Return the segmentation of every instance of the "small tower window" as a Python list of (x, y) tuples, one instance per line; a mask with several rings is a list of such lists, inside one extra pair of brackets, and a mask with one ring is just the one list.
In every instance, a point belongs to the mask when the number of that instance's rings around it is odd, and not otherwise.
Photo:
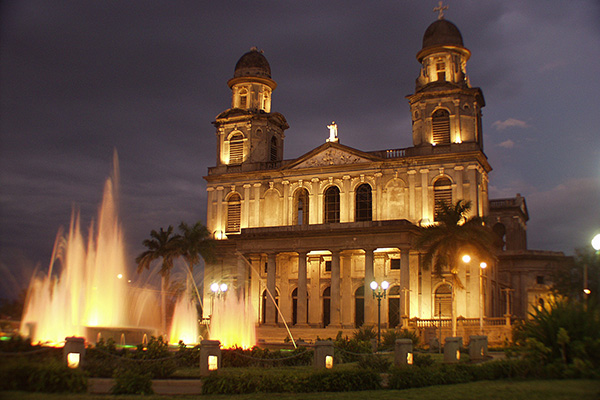
[(239, 194), (233, 194), (229, 199), (227, 203), (227, 218), (226, 233), (231, 233), (240, 232), (241, 224), (241, 199)]
[(433, 113), (432, 118), (433, 140), (433, 145), (444, 144), (450, 144), (450, 123), (449, 112), (444, 109), (439, 109)]
[(230, 164), (239, 164), (243, 162), (243, 137), (240, 133), (233, 135), (230, 139), (229, 147), (230, 155), (229, 160)]
[(440, 81), (444, 81), (445, 79), (445, 63), (442, 61), (438, 61), (436, 64), (437, 80)]
[(248, 89), (242, 89), (240, 92), (240, 108), (247, 108)]
[(452, 188), (450, 179), (443, 177), (434, 182), (434, 198), (435, 204), (434, 208), (435, 212), (434, 219), (435, 221), (439, 221), (439, 214), (442, 209), (442, 204), (446, 204), (449, 207), (452, 203)]
[(325, 210), (324, 223), (340, 223), (340, 192), (338, 186), (331, 186), (326, 190), (325, 195), (325, 202), (324, 206)]
[(372, 193), (371, 186), (367, 184), (362, 184), (357, 188), (356, 192), (355, 215), (355, 221), (372, 221)]
[(274, 135), (271, 139), (270, 148), (270, 161), (277, 161), (278, 159), (278, 141), (276, 137)]

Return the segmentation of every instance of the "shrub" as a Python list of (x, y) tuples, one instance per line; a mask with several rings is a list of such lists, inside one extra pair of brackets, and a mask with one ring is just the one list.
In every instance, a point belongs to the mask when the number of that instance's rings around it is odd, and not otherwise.
[(350, 339), (346, 336), (342, 336), (341, 331), (336, 337), (334, 344), (334, 357), (340, 363), (354, 362), (359, 360), (366, 355), (372, 354), (371, 345), (369, 341), (361, 341), (356, 338)]
[(363, 369), (371, 370), (382, 373), (386, 372), (391, 368), (392, 362), (386, 357), (381, 355), (373, 354), (368, 355), (364, 356), (358, 361), (358, 366)]
[(405, 329), (401, 330), (396, 330), (390, 329), (383, 333), (382, 343), (382, 347), (389, 349), (394, 349), (396, 339), (411, 339), (413, 343), (413, 347), (418, 347), (420, 339), (416, 332)]
[(143, 373), (136, 369), (122, 369), (120, 368), (115, 370), (114, 376), (115, 384), (111, 389), (111, 394), (133, 394), (144, 395), (153, 394), (154, 392), (152, 388), (152, 378), (151, 373)]
[(305, 391), (316, 392), (334, 392), (351, 391), (374, 390), (381, 388), (381, 375), (374, 371), (351, 369), (349, 370), (327, 371), (317, 372), (307, 376), (301, 386)]
[(370, 342), (371, 339), (373, 339), (377, 338), (377, 334), (374, 329), (374, 327), (368, 326), (363, 326), (358, 329), (359, 330), (354, 331), (353, 335), (353, 339), (364, 342)]
[(43, 362), (38, 362), (21, 359), (2, 363), (0, 367), (0, 390), (17, 390), (35, 392), (60, 393), (61, 392), (85, 392), (87, 389), (87, 379), (81, 371), (70, 369), (60, 361), (54, 360), (47, 360)]
[(268, 349), (262, 349), (256, 346), (251, 349), (247, 350), (237, 347), (233, 349), (228, 349), (222, 350), (222, 363), (223, 367), (248, 367), (252, 366), (265, 367), (296, 366), (312, 364), (313, 351), (302, 347), (292, 350), (287, 350), (272, 351)]

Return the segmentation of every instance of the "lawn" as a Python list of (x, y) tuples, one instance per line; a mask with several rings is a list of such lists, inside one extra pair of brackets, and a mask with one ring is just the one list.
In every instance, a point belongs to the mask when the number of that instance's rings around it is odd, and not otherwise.
[(361, 400), (367, 399), (396, 400), (469, 400), (547, 400), (600, 399), (600, 381), (588, 380), (547, 380), (525, 381), (505, 381), (482, 381), (464, 384), (437, 386), (415, 389), (409, 389), (400, 391), (388, 390), (336, 393), (304, 393), (298, 394), (258, 393), (245, 395), (185, 396), (172, 397), (166, 396), (114, 396), (79, 394), (48, 394), (17, 392), (0, 392), (0, 400), (106, 400), (110, 399), (127, 400), (171, 400), (175, 399), (222, 400), (228, 399), (239, 400), (263, 400), (267, 399), (288, 400)]

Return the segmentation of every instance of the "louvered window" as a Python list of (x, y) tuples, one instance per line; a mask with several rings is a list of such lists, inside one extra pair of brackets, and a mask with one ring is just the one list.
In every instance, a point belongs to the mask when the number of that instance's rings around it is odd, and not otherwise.
[(449, 206), (452, 204), (452, 186), (451, 181), (447, 178), (444, 177), (437, 180), (434, 184), (434, 191), (435, 213), (434, 220), (437, 221), (439, 220), (438, 216), (442, 209), (442, 202)]
[(433, 144), (450, 144), (450, 124), (449, 111), (441, 109), (435, 112), (432, 117), (433, 139)]
[(271, 139), (270, 154), (270, 161), (277, 161), (278, 159), (278, 142), (276, 137), (274, 135)]
[(294, 224), (299, 225), (304, 225), (308, 224), (309, 218), (309, 195), (307, 189), (299, 189), (296, 193), (295, 203), (296, 207), (295, 208), (296, 212), (294, 216)]
[(230, 138), (230, 164), (241, 164), (243, 161), (243, 136), (240, 134), (236, 134)]
[(229, 199), (227, 205), (227, 220), (226, 233), (240, 232), (241, 226), (241, 197), (237, 194), (233, 194)]

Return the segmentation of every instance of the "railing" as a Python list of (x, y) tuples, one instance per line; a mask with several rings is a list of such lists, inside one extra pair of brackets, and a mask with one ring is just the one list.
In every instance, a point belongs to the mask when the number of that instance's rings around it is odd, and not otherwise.
[[(410, 320), (410, 325), (419, 328), (439, 327), (441, 321), (441, 327), (446, 328), (451, 327), (451, 318), (442, 318), (440, 322), (440, 318), (424, 319), (414, 318)], [(457, 326), (461, 326), (466, 327), (468, 326), (473, 327), (479, 326), (480, 321), (479, 318), (463, 318), (459, 317), (457, 320)], [(507, 321), (505, 317), (501, 317), (497, 318), (496, 317), (492, 318), (484, 318), (483, 321), (485, 326), (503, 326), (507, 324)]]

